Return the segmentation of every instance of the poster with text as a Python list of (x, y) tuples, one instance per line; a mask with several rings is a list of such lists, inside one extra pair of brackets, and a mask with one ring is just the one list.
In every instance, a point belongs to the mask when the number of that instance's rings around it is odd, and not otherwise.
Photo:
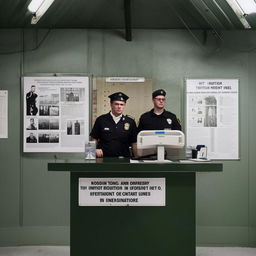
[(84, 152), (84, 145), (88, 142), (89, 136), (89, 81), (88, 77), (76, 76), (78, 77), (67, 77), (23, 77), (23, 107), (24, 116), (23, 123), (23, 142), (24, 152)]
[(239, 83), (238, 79), (186, 79), (186, 124), (187, 146), (206, 145), (207, 149), (207, 157), (210, 159), (239, 159)]
[(8, 91), (6, 90), (0, 90), (0, 138), (8, 138)]

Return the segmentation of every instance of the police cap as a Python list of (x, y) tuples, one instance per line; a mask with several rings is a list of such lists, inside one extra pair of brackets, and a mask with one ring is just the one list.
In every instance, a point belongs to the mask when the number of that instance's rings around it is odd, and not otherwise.
[(160, 95), (162, 96), (166, 96), (166, 94), (165, 90), (161, 89), (159, 89), (155, 91), (152, 93), (152, 98), (154, 98)]
[(125, 94), (121, 92), (118, 92), (114, 93), (108, 96), (109, 97), (111, 102), (114, 101), (122, 101), (126, 102), (126, 101), (129, 97)]

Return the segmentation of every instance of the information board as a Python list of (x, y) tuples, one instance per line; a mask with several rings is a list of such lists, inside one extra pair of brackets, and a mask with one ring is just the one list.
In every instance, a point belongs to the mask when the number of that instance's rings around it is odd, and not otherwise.
[(23, 77), (23, 84), (24, 91), (23, 96), (23, 128), (24, 132), (23, 143), (24, 152), (84, 152), (84, 145), (89, 139), (89, 81), (88, 77), (79, 76), (73, 77), (44, 77)]
[(208, 158), (213, 159), (239, 159), (239, 96), (238, 79), (186, 79), (186, 128), (187, 146), (206, 145), (207, 149)]

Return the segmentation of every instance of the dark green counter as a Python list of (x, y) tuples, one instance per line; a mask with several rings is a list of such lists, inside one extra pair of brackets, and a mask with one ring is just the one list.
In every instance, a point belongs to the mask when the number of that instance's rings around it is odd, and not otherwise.
[[(129, 159), (108, 159), (101, 159), (97, 162), (90, 160), (57, 160), (48, 164), (48, 171), (67, 171), (71, 172), (71, 233), (70, 237), (71, 252), (71, 256), (78, 256), (91, 255), (100, 256), (104, 255), (109, 256), (153, 256), (157, 255), (164, 256), (195, 256), (195, 172), (218, 172), (222, 171), (222, 164), (208, 162), (200, 163), (196, 162), (188, 163), (181, 163), (177, 162), (167, 163), (129, 163)], [(165, 178), (166, 182), (166, 206), (96, 206), (78, 207), (78, 179), (82, 177), (128, 177), (132, 177), (153, 178), (158, 177)]]
[(222, 164), (213, 162), (190, 162), (182, 163), (178, 162), (162, 163), (130, 163), (128, 159), (108, 158), (110, 159), (100, 159), (94, 160), (72, 159), (68, 160), (64, 159), (57, 160), (50, 163), (48, 163), (48, 171), (59, 171), (82, 172), (90, 173), (101, 172), (112, 172), (117, 173), (128, 172), (141, 172), (145, 173), (150, 172), (204, 172), (217, 172), (222, 171)]

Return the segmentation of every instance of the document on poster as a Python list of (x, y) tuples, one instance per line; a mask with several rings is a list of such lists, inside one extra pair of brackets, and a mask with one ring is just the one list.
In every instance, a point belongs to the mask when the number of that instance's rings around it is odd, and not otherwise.
[(79, 206), (165, 206), (165, 178), (79, 178)]
[(195, 146), (201, 144), (207, 146), (207, 156), (211, 159), (239, 159), (239, 96), (238, 79), (186, 79), (186, 122), (187, 146)]
[(89, 81), (88, 77), (76, 76), (78, 77), (23, 77), (23, 83), (24, 91), (23, 95), (24, 115), (23, 119), (24, 135), (23, 144), (24, 152), (84, 152), (84, 145), (88, 142), (89, 136)]
[(6, 90), (0, 90), (0, 138), (8, 138), (8, 91)]

